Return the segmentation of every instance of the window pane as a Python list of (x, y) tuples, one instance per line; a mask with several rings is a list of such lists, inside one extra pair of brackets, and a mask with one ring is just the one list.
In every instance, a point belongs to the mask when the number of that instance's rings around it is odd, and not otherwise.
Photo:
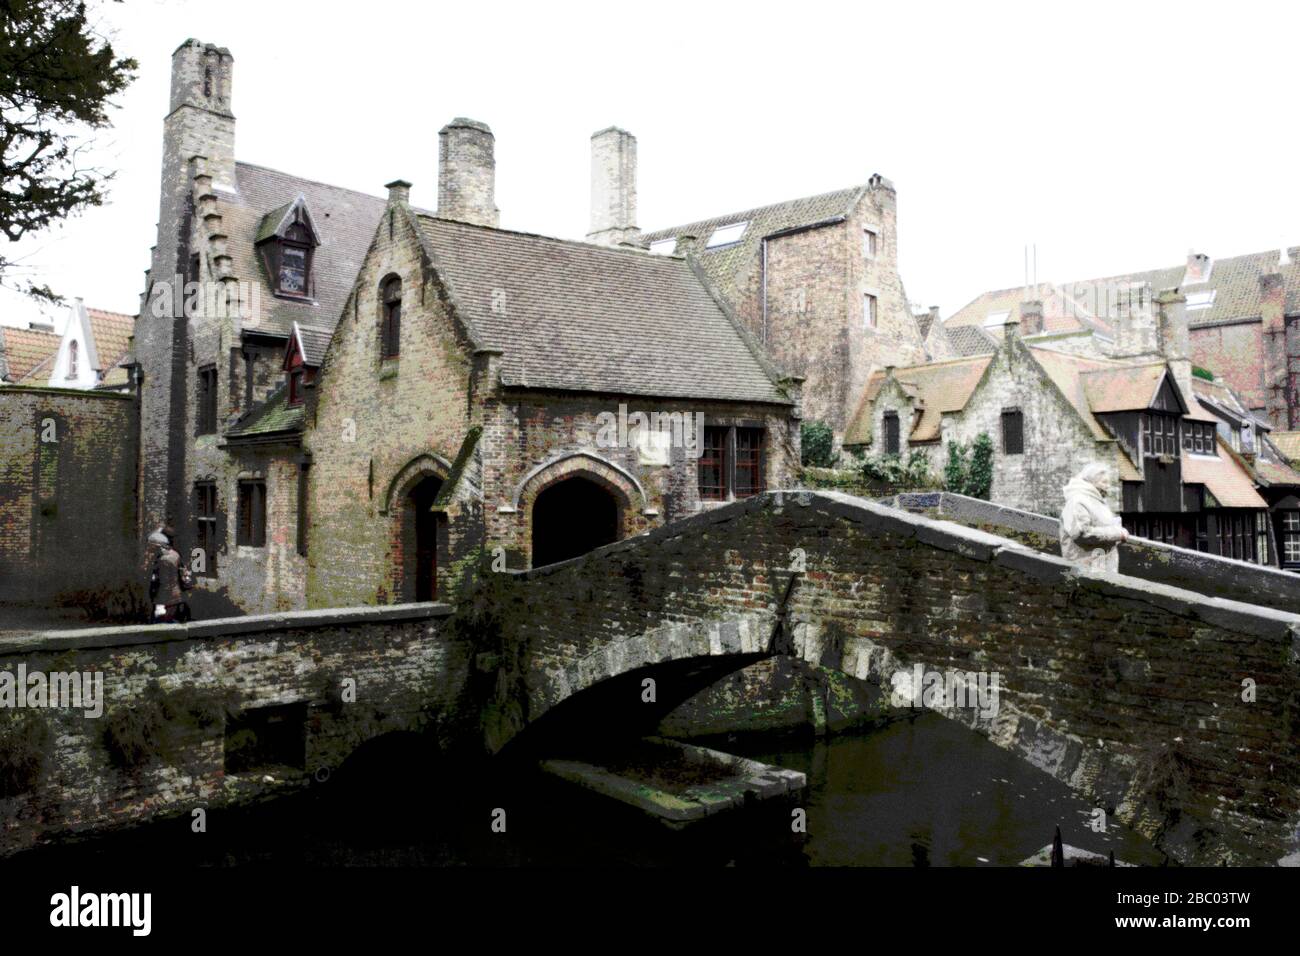
[(725, 469), (725, 453), (727, 428), (705, 427), (702, 451), (698, 464), (698, 483), (700, 498), (710, 500), (726, 500)]
[(746, 497), (762, 491), (761, 462), (761, 454), (763, 430), (752, 428), (738, 428), (736, 432), (735, 497)]
[(300, 295), (306, 293), (306, 248), (286, 245), (282, 247), (281, 256), (279, 287), (281, 292)]

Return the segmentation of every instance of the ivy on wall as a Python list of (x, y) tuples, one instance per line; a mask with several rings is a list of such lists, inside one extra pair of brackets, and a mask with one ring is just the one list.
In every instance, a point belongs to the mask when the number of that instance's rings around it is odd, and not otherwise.
[(990, 496), (993, 473), (993, 441), (987, 432), (980, 432), (969, 445), (955, 441), (949, 441), (947, 462), (944, 471), (944, 483), (946, 490), (958, 494), (987, 500)]

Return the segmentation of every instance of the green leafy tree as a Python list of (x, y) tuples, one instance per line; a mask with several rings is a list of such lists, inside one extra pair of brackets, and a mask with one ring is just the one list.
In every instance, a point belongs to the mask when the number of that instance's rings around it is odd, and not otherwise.
[(948, 444), (948, 454), (944, 469), (944, 486), (946, 490), (958, 494), (964, 494), (967, 480), (968, 467), (967, 458), (968, 450), (965, 444), (951, 439)]
[[(107, 127), (109, 102), (134, 79), (137, 62), (120, 56), (88, 18), (86, 3), (55, 0), (5, 0), (0, 6), (0, 229), (11, 243), (104, 201), (113, 172), (84, 164), (93, 131)], [(15, 278), (15, 261), (0, 254), (0, 283), (39, 299), (59, 301), (52, 289)]]
[(833, 432), (830, 426), (821, 421), (804, 421), (801, 425), (801, 461), (804, 466), (819, 467), (832, 467), (837, 463), (833, 448)]

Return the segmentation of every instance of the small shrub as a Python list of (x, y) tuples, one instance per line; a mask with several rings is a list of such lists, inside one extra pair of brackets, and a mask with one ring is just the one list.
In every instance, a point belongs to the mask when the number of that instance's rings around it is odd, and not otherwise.
[(837, 457), (834, 453), (834, 446), (833, 432), (830, 426), (821, 421), (804, 421), (801, 426), (801, 463), (805, 466), (829, 468), (834, 466)]
[(44, 715), (39, 712), (25, 710), (0, 712), (0, 798), (11, 797), (34, 790), (43, 777), (47, 762), (53, 750), (54, 736)]
[(898, 453), (864, 457), (861, 462), (862, 475), (866, 480), (895, 487), (912, 488), (921, 488), (928, 487), (933, 483), (928, 458), (922, 450), (912, 450), (905, 462)]
[(944, 488), (950, 492), (987, 500), (990, 494), (993, 475), (993, 442), (987, 432), (980, 432), (969, 446), (957, 441), (949, 441), (948, 456), (944, 471)]

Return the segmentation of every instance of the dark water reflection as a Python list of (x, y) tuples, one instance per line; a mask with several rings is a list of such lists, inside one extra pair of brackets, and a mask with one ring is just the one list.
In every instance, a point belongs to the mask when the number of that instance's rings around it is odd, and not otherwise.
[[(33, 862), (56, 864), (120, 860), (171, 867), (240, 865), (569, 866), (594, 865), (957, 866), (1014, 865), (1046, 845), (1058, 823), (1067, 842), (1129, 861), (1158, 864), (1162, 858), (1129, 832), (1112, 824), (1104, 835), (1088, 829), (1091, 808), (1054, 780), (950, 721), (929, 713), (867, 734), (814, 742), (811, 738), (742, 737), (704, 743), (808, 773), (810, 790), (797, 805), (807, 811), (807, 835), (791, 833), (791, 806), (770, 806), (674, 833), (630, 809), (517, 765), (458, 767), (427, 759), (427, 747), (419, 738), (393, 739), (368, 749), (325, 786), (246, 809), (209, 811), (207, 833), (191, 833), (189, 817), (157, 821), (131, 831), (25, 854)], [(493, 832), (495, 810), (505, 810), (505, 833)]]

